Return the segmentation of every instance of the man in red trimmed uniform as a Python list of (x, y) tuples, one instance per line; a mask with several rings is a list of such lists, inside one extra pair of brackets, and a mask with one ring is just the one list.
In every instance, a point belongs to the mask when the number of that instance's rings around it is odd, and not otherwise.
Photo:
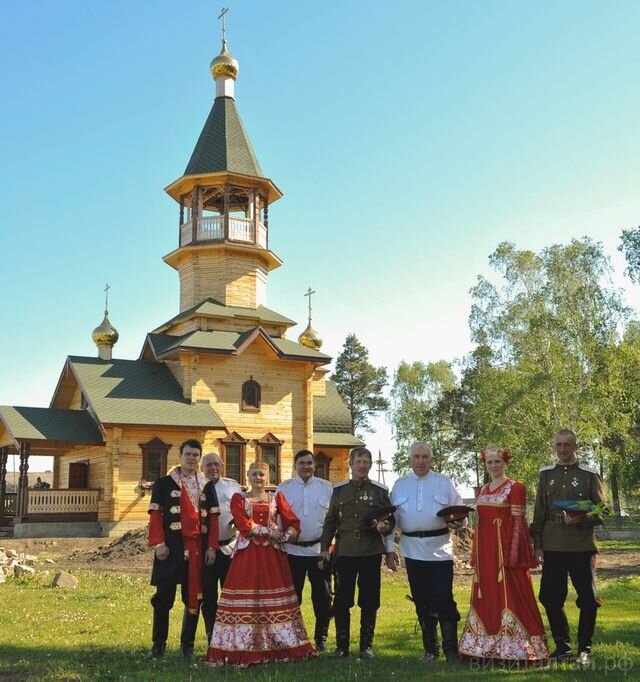
[[(153, 659), (164, 656), (169, 626), (169, 613), (174, 603), (177, 585), (181, 583), (182, 599), (186, 606), (181, 635), (181, 653), (184, 658), (192, 658), (202, 594), (202, 581), (203, 565), (214, 564), (219, 546), (217, 517), (219, 510), (215, 489), (198, 470), (202, 449), (200, 442), (194, 439), (189, 439), (180, 445), (180, 465), (168, 475), (160, 478), (154, 483), (149, 511), (150, 518), (148, 543), (155, 551), (151, 580), (157, 591), (151, 600), (154, 611), (152, 636), (153, 644), (150, 655)], [(203, 537), (208, 538), (203, 558)]]

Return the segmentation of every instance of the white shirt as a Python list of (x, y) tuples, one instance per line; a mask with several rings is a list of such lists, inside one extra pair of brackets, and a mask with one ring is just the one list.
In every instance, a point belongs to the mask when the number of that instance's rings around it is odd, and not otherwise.
[[(241, 487), (235, 480), (227, 478), (220, 477), (214, 486), (218, 499), (220, 510), (220, 515), (218, 519), (219, 527), (219, 540), (222, 541), (231, 538), (235, 539), (236, 531), (233, 522), (233, 518), (230, 509), (230, 502), (233, 495), (242, 491)], [(235, 542), (233, 541), (221, 547), (219, 551), (228, 556), (232, 554)]]
[[(393, 487), (390, 497), (391, 504), (398, 506), (395, 516), (399, 530), (408, 532), (437, 530), (447, 528), (446, 524), (436, 513), (447, 506), (464, 504), (462, 499), (449, 478), (432, 470), (425, 476), (419, 477), (413, 472), (397, 480)], [(437, 536), (422, 538), (401, 536), (399, 546), (400, 554), (404, 557), (425, 561), (449, 561), (453, 559), (453, 545), (450, 533)], [(392, 541), (387, 540), (387, 551), (392, 551)]]
[(285, 543), (286, 553), (298, 556), (317, 556), (320, 552), (320, 539), (333, 488), (332, 484), (323, 479), (312, 476), (306, 483), (298, 476), (281, 483), (276, 490), (281, 492), (300, 521), (301, 531), (298, 541), (304, 541), (319, 540), (313, 546), (303, 547), (290, 543)]

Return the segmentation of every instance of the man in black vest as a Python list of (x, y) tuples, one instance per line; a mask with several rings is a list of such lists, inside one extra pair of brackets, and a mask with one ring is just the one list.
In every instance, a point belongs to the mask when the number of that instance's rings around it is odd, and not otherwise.
[[(180, 465), (169, 474), (158, 479), (154, 484), (149, 511), (150, 519), (148, 544), (155, 549), (151, 583), (157, 588), (151, 602), (154, 609), (151, 657), (158, 658), (164, 655), (169, 626), (169, 613), (174, 603), (177, 585), (182, 585), (182, 599), (186, 606), (181, 635), (181, 653), (184, 658), (192, 658), (202, 594), (202, 578), (203, 566), (214, 563), (219, 546), (217, 518), (219, 511), (215, 489), (198, 470), (202, 447), (199, 441), (191, 438), (180, 445)], [(207, 538), (205, 550), (203, 546), (203, 538)]]

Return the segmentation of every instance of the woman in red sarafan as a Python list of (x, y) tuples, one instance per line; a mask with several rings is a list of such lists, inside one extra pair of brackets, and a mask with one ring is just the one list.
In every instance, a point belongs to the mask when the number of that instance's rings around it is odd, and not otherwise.
[(283, 543), (296, 538), (300, 531), (300, 522), (281, 493), (273, 494), (264, 490), (268, 480), (268, 465), (262, 462), (255, 462), (249, 466), (248, 476), (250, 487), (248, 494), (236, 493), (231, 500), (231, 511), (239, 534), (233, 558), (218, 603), (218, 608), (211, 641), (205, 660), (209, 665), (228, 665), (241, 667), (275, 661), (302, 660), (316, 654), (308, 638), (302, 618)]
[(465, 657), (531, 665), (543, 664), (549, 659), (544, 628), (533, 590), (529, 569), (536, 565), (533, 555), (533, 549), (525, 517), (526, 509), (526, 490), (522, 484), (507, 477), (505, 471), (510, 452), (499, 448), (489, 448), (481, 453), (491, 481), (480, 489), (476, 507), (478, 518), (473, 540), (471, 561), (474, 571), (470, 611), (459, 644), (459, 654)]

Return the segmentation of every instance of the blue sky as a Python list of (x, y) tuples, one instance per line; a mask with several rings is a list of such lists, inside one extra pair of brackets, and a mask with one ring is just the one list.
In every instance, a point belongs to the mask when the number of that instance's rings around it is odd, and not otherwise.
[[(270, 245), (286, 264), (269, 277), (268, 306), (302, 323), (306, 324), (306, 287), (315, 288), (313, 323), (325, 342), (323, 350), (335, 357), (351, 331), (370, 349), (372, 361), (393, 370), (399, 361), (451, 359), (468, 351), (469, 291), (498, 243), (506, 239), (531, 250), (587, 235), (606, 244), (630, 303), (640, 308), (639, 290), (622, 277), (623, 261), (615, 251), (620, 230), (640, 224), (640, 96), (638, 91), (640, 10), (639, 2), (455, 2), (352, 0), (324, 3), (247, 0), (227, 3), (229, 51), (241, 62), (235, 100), (264, 171), (286, 195), (270, 210)], [(200, 0), (178, 3), (167, 0), (25, 0), (0, 5), (1, 90), (0, 243), (4, 269), (0, 291), (0, 404), (47, 405), (67, 355), (95, 355), (90, 331), (101, 322), (105, 281), (111, 283), (110, 318), (121, 334), (114, 356), (137, 358), (146, 333), (178, 312), (178, 277), (161, 259), (177, 245), (178, 208), (162, 189), (182, 174), (213, 101), (214, 85), (207, 66), (220, 47), (219, 6)], [(368, 442), (390, 459), (393, 449), (383, 422)]]

